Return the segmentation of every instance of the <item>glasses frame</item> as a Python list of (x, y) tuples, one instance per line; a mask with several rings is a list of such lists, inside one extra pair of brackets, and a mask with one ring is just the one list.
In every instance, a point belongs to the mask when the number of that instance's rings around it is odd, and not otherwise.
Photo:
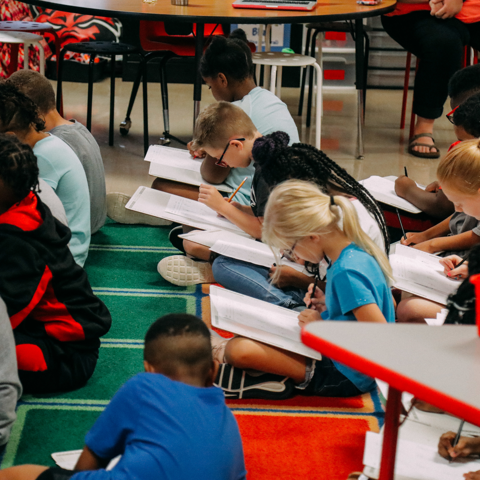
[(223, 159), (223, 158), (227, 151), (232, 141), (245, 141), (245, 138), (235, 138), (237, 139), (233, 139), (229, 140), (222, 154), (219, 159), (215, 162), (215, 165), (220, 167), (225, 168), (229, 167), (229, 165), (224, 162)]
[(454, 112), (458, 109), (459, 105), (452, 110), (452, 111), (447, 114), (446, 113), (446, 117), (451, 124), (454, 125), (455, 125), (453, 118), (453, 116)]

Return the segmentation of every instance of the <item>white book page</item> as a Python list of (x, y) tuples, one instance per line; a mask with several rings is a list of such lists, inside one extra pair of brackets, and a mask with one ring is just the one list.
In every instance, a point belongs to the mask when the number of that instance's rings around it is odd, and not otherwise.
[[(395, 475), (420, 480), (461, 480), (464, 474), (472, 471), (476, 471), (480, 470), (480, 460), (457, 460), (451, 463), (438, 454), (436, 445), (429, 445), (415, 441), (411, 441), (400, 439), (397, 444), (397, 448), (395, 470)], [(380, 464), (382, 441), (382, 435), (372, 432), (367, 432), (363, 463), (375, 469), (380, 469)]]
[[(51, 456), (57, 465), (62, 468), (68, 470), (74, 470), (77, 462), (83, 450), (71, 450), (73, 451), (68, 451), (52, 453)], [(121, 454), (110, 461), (106, 469), (107, 471), (112, 470), (121, 458)]]
[[(162, 163), (166, 164), (166, 162), (189, 160), (192, 160), (200, 165), (202, 160), (193, 159), (188, 150), (179, 149), (175, 148), (158, 145), (150, 145), (144, 160), (148, 162), (158, 163)], [(198, 167), (197, 167), (199, 172), (199, 165)]]
[(216, 327), (270, 344), (274, 345), (289, 351), (293, 351), (312, 358), (321, 359), (321, 355), (317, 352), (302, 344), (300, 338), (301, 329), (298, 323), (298, 312), (283, 308), (224, 289), (212, 286), (210, 292), (212, 311), (212, 324)]
[(405, 199), (401, 198), (395, 193), (394, 186), (394, 182), (386, 178), (377, 176), (373, 176), (359, 182), (372, 194), (376, 200), (398, 208), (413, 213), (419, 213), (422, 211), (416, 207)]
[(179, 237), (211, 248), (216, 242), (220, 240), (241, 245), (249, 245), (249, 242), (254, 241), (251, 237), (248, 238), (228, 231), (216, 229), (207, 231), (195, 230), (184, 234), (180, 234)]

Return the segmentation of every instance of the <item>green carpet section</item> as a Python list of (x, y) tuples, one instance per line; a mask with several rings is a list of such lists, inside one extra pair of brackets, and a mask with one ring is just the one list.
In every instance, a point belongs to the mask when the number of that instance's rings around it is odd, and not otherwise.
[(122, 225), (108, 220), (102, 230), (93, 236), (85, 268), (94, 291), (108, 307), (112, 316), (112, 326), (110, 331), (102, 340), (97, 366), (93, 376), (83, 388), (72, 392), (50, 395), (23, 396), (17, 410), (17, 420), (0, 464), (0, 468), (18, 464), (30, 463), (53, 465), (50, 453), (83, 448), (85, 435), (114, 394), (126, 380), (143, 370), (143, 340), (148, 327), (159, 317), (168, 313), (188, 313), (201, 316), (201, 286), (177, 287), (164, 281), (157, 272), (157, 264), (164, 257), (181, 253), (168, 242), (168, 234), (171, 227), (157, 227)]

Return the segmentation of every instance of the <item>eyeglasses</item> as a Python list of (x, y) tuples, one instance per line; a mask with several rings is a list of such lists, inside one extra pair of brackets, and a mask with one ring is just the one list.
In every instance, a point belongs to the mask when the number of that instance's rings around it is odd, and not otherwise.
[(456, 110), (457, 110), (459, 106), (456, 106), (452, 111), (447, 114), (446, 113), (446, 117), (449, 121), (451, 123), (454, 125), (453, 115)]
[(245, 138), (239, 138), (235, 139), (229, 140), (222, 154), (215, 164), (217, 166), (224, 167), (222, 168), (227, 168), (229, 165), (224, 162), (223, 159), (223, 158), (229, 147), (231, 143), (231, 141), (245, 141)]
[(283, 250), (283, 253), (281, 258), (285, 258), (289, 260), (294, 260), (295, 258), (294, 250), (298, 242), (298, 240), (297, 240), (290, 249), (287, 249)]

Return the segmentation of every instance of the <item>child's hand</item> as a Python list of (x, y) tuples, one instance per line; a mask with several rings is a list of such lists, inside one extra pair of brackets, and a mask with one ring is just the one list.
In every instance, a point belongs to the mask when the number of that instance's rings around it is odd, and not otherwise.
[(419, 244), (427, 241), (428, 240), (424, 234), (424, 232), (407, 232), (406, 235), (406, 240), (403, 236), (400, 242), (402, 245), (406, 245)]
[(480, 480), (480, 471), (476, 471), (478, 472), (470, 472), (466, 474), (463, 475), (466, 480)]
[(320, 312), (320, 313), (326, 310), (325, 295), (323, 291), (318, 287), (316, 287), (315, 293), (312, 299), (313, 282), (309, 286), (306, 294), (304, 298), (304, 301), (308, 308), (312, 302), (312, 306), (310, 309)]
[(284, 265), (278, 266), (273, 265), (270, 269), (269, 274), (269, 278), (272, 279), (278, 269), (280, 274), (273, 284), (279, 288), (283, 288), (295, 285), (295, 281), (297, 272), (294, 268)]
[(395, 180), (395, 184), (394, 188), (397, 195), (402, 198), (405, 198), (406, 195), (408, 190), (412, 189), (413, 187), (418, 188), (415, 182), (415, 181), (410, 178), (403, 175), (402, 175)]
[(305, 309), (299, 314), (298, 318), (300, 327), (302, 327), (312, 322), (322, 320), (322, 319), (319, 312), (315, 310), (309, 309)]
[(440, 185), (438, 181), (435, 181), (426, 186), (425, 191), (435, 193), (439, 191), (440, 187)]
[(187, 148), (192, 157), (197, 158), (203, 158), (206, 156), (206, 152), (202, 149), (195, 151), (192, 148), (193, 141), (192, 141), (187, 144)]
[(451, 278), (458, 279), (463, 279), (468, 277), (468, 262), (465, 262), (464, 264), (457, 268), (456, 267), (459, 263), (463, 261), (463, 259), (456, 255), (452, 255), (447, 257), (440, 259), (440, 264), (444, 267), (444, 271), (445, 275)]
[(224, 198), (220, 193), (214, 186), (201, 184), (199, 190), (199, 194), (198, 201), (203, 204), (209, 207), (221, 215), (222, 215), (226, 205), (230, 205), (227, 203), (225, 203)]
[(438, 448), (438, 453), (443, 457), (448, 459), (463, 458), (475, 454), (479, 452), (479, 439), (461, 436), (456, 446), (452, 447), (453, 442), (456, 436), (456, 432), (447, 432), (440, 437)]

